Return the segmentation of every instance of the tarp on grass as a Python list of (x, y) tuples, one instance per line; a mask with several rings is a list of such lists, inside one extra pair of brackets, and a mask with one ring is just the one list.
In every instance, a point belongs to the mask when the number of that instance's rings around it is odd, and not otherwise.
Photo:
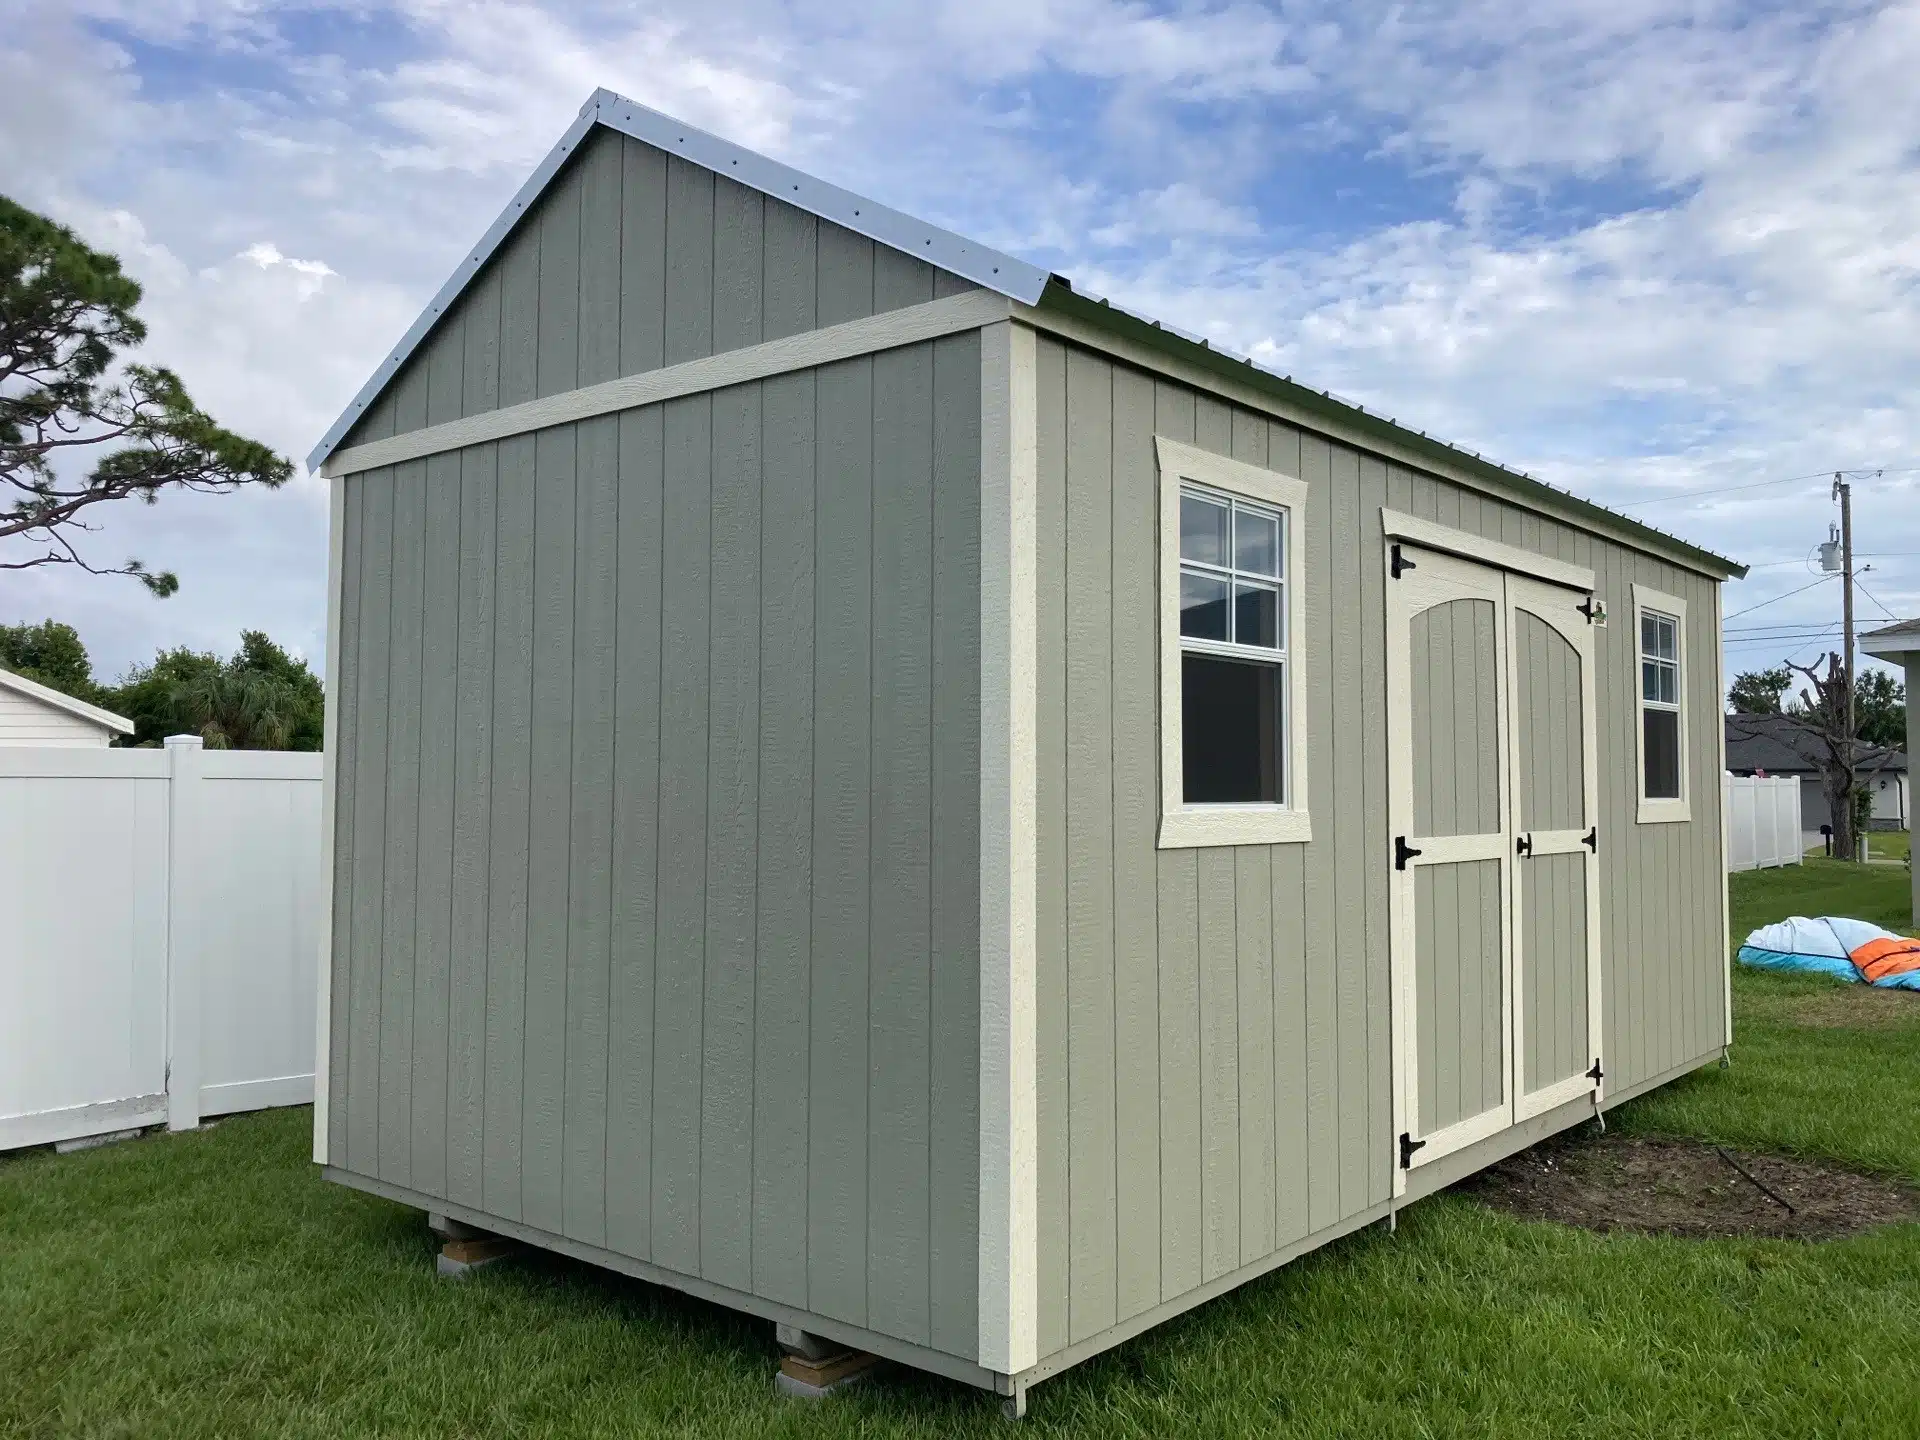
[(1920, 991), (1920, 939), (1907, 938), (1862, 921), (1841, 917), (1795, 917), (1752, 931), (1738, 953), (1738, 960), (1753, 967), (1819, 973), (1847, 982)]

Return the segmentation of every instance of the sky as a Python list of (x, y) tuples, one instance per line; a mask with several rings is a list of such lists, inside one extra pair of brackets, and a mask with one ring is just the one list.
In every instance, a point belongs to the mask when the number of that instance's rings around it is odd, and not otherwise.
[[(768, 0), (546, 5), (520, 0), (0, 0), (0, 190), (117, 254), (146, 288), (147, 360), (172, 366), (219, 421), (302, 460), (599, 85), (1074, 278), (1075, 284), (1756, 567), (1726, 591), (1729, 672), (1821, 653), (1840, 600), (1807, 559), (1833, 519), (1832, 472), (1853, 476), (1862, 627), (1920, 604), (1920, 85), (1920, 4), (1640, 0), (1155, 4), (1110, 0)], [(325, 653), (326, 498), (304, 471), (281, 492), (120, 504), (101, 514), (88, 554), (178, 571), (181, 593), (159, 602), (133, 582), (53, 569), (0, 573), (0, 624), (53, 616), (76, 625), (106, 677), (175, 644), (230, 651), (243, 628), (260, 628), (318, 663)]]

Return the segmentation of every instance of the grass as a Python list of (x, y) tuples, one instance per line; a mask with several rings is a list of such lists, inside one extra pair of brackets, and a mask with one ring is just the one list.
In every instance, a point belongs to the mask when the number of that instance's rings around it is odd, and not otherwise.
[[(1909, 831), (1867, 831), (1863, 837), (1867, 843), (1869, 856), (1874, 862), (1887, 861), (1904, 863), (1909, 857), (1911, 849), (1911, 835)], [(1808, 848), (1805, 854), (1811, 857), (1824, 857), (1825, 842)]]
[[(986, 1396), (902, 1370), (817, 1408), (774, 1399), (770, 1327), (651, 1287), (537, 1254), (453, 1287), (432, 1277), (432, 1244), (417, 1213), (318, 1181), (306, 1160), (308, 1111), (292, 1109), (65, 1157), (33, 1152), (0, 1161), (0, 1434), (135, 1436), (1001, 1436), (1008, 1433)], [(1037, 1435), (1702, 1437), (1920, 1434), (1920, 1226), (1820, 1244), (1604, 1236), (1509, 1219), (1447, 1194), (1407, 1210), (1396, 1237), (1375, 1229), (1339, 1242), (1038, 1388), (1025, 1433)], [(1908, 1027), (1920, 998), (1745, 971), (1734, 977), (1738, 1036), (1732, 1069), (1708, 1069), (1614, 1113), (1617, 1125), (1836, 1160), (1920, 1179), (1920, 1033)], [(1811, 865), (1735, 877), (1735, 933), (1794, 911), (1904, 920), (1905, 871)], [(1891, 1006), (1850, 1028), (1820, 1008), (1844, 990), (1847, 1003)]]

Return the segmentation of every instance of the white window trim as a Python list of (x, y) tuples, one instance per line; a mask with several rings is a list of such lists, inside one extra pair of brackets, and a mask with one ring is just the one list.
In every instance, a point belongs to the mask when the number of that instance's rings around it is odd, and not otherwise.
[[(1637, 824), (1677, 823), (1690, 821), (1689, 712), (1689, 660), (1687, 642), (1687, 603), (1678, 597), (1636, 583), (1631, 586), (1633, 603), (1632, 646), (1632, 691), (1635, 707)], [(1641, 628), (1643, 612), (1656, 612), (1676, 620), (1676, 659), (1678, 674), (1679, 799), (1647, 799), (1645, 792), (1645, 742)]]
[[(1159, 587), (1160, 649), (1161, 820), (1157, 844), (1163, 849), (1240, 845), (1304, 843), (1312, 839), (1308, 803), (1308, 744), (1305, 675), (1305, 538), (1308, 491), (1305, 481), (1218, 455), (1163, 436), (1155, 436), (1160, 472)], [(1286, 688), (1284, 805), (1187, 805), (1182, 798), (1183, 744), (1181, 689), (1179, 501), (1183, 481), (1285, 510)]]

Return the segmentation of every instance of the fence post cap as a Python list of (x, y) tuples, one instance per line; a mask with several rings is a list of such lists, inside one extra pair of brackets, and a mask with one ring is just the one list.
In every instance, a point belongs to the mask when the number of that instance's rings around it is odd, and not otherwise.
[(165, 749), (191, 749), (198, 750), (204, 748), (204, 742), (201, 736), (190, 734), (177, 734), (165, 737), (163, 744)]

